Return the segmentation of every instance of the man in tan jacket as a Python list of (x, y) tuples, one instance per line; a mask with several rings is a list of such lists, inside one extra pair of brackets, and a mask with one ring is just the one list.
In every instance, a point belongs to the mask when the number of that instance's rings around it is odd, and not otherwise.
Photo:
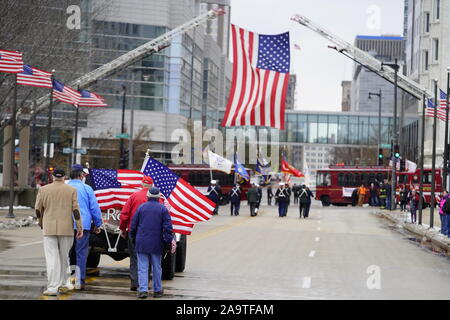
[(56, 296), (58, 292), (67, 290), (70, 276), (68, 269), (69, 264), (68, 259), (68, 255), (73, 242), (74, 219), (78, 230), (76, 236), (77, 240), (83, 236), (83, 230), (76, 189), (64, 183), (65, 172), (61, 169), (55, 169), (53, 173), (54, 178), (54, 182), (39, 189), (35, 205), (36, 215), (39, 220), (39, 225), (43, 231), (43, 242), (46, 261), (48, 282), (47, 287), (43, 294), (51, 296)]

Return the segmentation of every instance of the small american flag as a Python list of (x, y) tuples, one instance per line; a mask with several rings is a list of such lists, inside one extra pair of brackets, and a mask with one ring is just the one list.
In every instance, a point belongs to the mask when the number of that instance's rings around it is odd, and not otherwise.
[(80, 91), (81, 97), (79, 100), (78, 106), (81, 107), (104, 107), (108, 105), (104, 102), (104, 98), (94, 93), (87, 90), (82, 90)]
[(215, 204), (188, 183), (178, 176), (165, 166), (159, 162), (149, 157), (144, 160), (143, 166), (141, 171), (147, 176), (151, 176), (156, 187), (158, 187), (167, 200), (170, 206), (169, 210), (172, 220), (174, 232), (186, 234), (191, 234), (194, 222), (206, 221), (210, 219), (215, 208)]
[(142, 189), (142, 179), (144, 175), (142, 172), (131, 170), (121, 169), (117, 170), (111, 169), (89, 169), (93, 189), (101, 210), (104, 210), (112, 208), (117, 208), (121, 209), (125, 204), (130, 195)]
[(54, 79), (53, 82), (53, 97), (59, 101), (74, 105), (78, 105), (81, 95), (79, 92), (73, 89)]
[(44, 71), (37, 68), (32, 67), (28, 65), (24, 65), (23, 72), (17, 74), (17, 83), (23, 85), (33, 86), (37, 87), (52, 88), (52, 74)]
[(447, 104), (447, 95), (441, 88), (440, 91), (440, 107), (442, 108), (446, 108)]
[(0, 72), (15, 73), (19, 73), (24, 71), (23, 66), (24, 68), (22, 57), (23, 54), (15, 51), (0, 50)]
[(290, 54), (289, 33), (274, 35), (260, 35), (232, 25), (233, 61), (233, 75), (229, 98), (222, 126), (226, 127), (247, 125), (256, 126), (268, 126), (284, 130), (284, 120), (286, 97), (288, 87), (290, 64)]
[[(427, 100), (426, 115), (427, 117), (431, 117), (434, 118), (435, 106), (434, 102), (430, 99)], [(445, 109), (439, 108), (437, 108), (437, 118), (443, 121), (447, 120), (446, 119), (446, 113)]]

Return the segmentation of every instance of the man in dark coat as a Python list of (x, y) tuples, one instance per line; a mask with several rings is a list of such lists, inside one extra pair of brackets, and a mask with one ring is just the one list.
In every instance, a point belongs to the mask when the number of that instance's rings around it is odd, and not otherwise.
[(262, 198), (262, 187), (258, 184), (256, 184), (256, 186), (258, 190), (258, 200), (256, 208), (256, 215), (259, 210), (260, 205)]
[(237, 184), (231, 189), (229, 193), (230, 205), (231, 216), (235, 216), (239, 215), (240, 206), (241, 198), (241, 191), (239, 183), (235, 183)]
[(148, 294), (148, 277), (149, 261), (151, 262), (153, 273), (152, 280), (154, 297), (160, 297), (163, 295), (162, 280), (162, 265), (161, 267), (162, 256), (165, 250), (175, 251), (175, 246), (172, 242), (173, 238), (171, 217), (166, 207), (158, 202), (160, 197), (159, 188), (151, 187), (147, 194), (149, 201), (141, 205), (133, 216), (130, 231), (130, 236), (134, 243), (138, 259), (138, 277), (139, 287), (138, 298), (146, 298)]
[(297, 204), (299, 200), (299, 196), (301, 191), (300, 185), (299, 187), (297, 184), (294, 184), (293, 188), (292, 186), (292, 191), (294, 195), (294, 204)]
[(211, 184), (208, 188), (207, 192), (208, 194), (208, 198), (216, 204), (216, 206), (214, 210), (213, 215), (218, 215), (219, 206), (222, 193), (220, 186), (218, 185), (216, 180), (211, 180)]
[(255, 184), (252, 184), (252, 186), (247, 193), (247, 197), (248, 203), (250, 207), (250, 212), (251, 216), (256, 216), (256, 209), (258, 201), (258, 197), (259, 197), (258, 193), (258, 189)]

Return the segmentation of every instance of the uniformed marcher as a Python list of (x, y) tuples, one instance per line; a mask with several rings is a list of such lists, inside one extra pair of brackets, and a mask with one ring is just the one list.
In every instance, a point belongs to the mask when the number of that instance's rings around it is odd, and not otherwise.
[(270, 207), (272, 203), (273, 193), (271, 185), (269, 185), (267, 191), (268, 204)]
[(208, 194), (208, 198), (216, 204), (216, 206), (214, 210), (213, 215), (218, 215), (219, 209), (220, 200), (222, 195), (222, 192), (220, 186), (218, 185), (216, 180), (211, 180), (211, 184), (208, 188), (207, 192)]
[(285, 216), (287, 215), (288, 209), (290, 205), (291, 198), (292, 192), (292, 190), (287, 182), (285, 183), (285, 187), (287, 191), (288, 196), (287, 199), (287, 203), (285, 211)]
[(238, 216), (239, 214), (241, 198), (241, 191), (239, 183), (236, 183), (234, 187), (230, 190), (229, 194), (230, 204), (230, 212), (231, 216)]
[(287, 212), (287, 207), (288, 203), (289, 193), (286, 187), (285, 188), (285, 183), (281, 182), (275, 194), (275, 198), (277, 199), (278, 207), (279, 217), (285, 217)]

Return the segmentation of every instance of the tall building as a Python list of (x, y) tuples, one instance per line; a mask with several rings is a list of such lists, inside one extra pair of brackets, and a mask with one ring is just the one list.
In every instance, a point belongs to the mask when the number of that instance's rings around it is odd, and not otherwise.
[[(405, 53), (406, 58), (405, 65), (405, 71), (406, 75), (433, 93), (435, 88), (434, 79), (438, 79), (438, 85), (442, 90), (446, 91), (447, 83), (447, 69), (450, 65), (450, 37), (448, 36), (450, 29), (450, 2), (438, 0), (405, 0), (405, 28), (406, 32), (405, 36), (406, 40)], [(426, 118), (425, 137), (425, 165), (431, 165), (432, 143), (432, 118)], [(422, 102), (408, 96), (405, 99), (407, 107), (407, 111), (413, 113), (421, 115), (422, 109)], [(437, 131), (437, 154), (442, 155), (444, 147), (444, 123), (438, 120)], [(439, 167), (442, 163), (442, 158), (439, 156), (436, 163)], [(416, 127), (414, 135), (418, 135), (420, 126)], [(411, 146), (418, 149), (420, 145)]]
[[(125, 114), (125, 132), (130, 133), (130, 106), (134, 108), (133, 138), (152, 142), (147, 145), (155, 158), (165, 161), (170, 161), (171, 151), (176, 143), (171, 141), (171, 134), (175, 129), (188, 127), (188, 119), (201, 122), (209, 128), (218, 126), (219, 109), (224, 104), (227, 86), (230, 79), (228, 70), (230, 63), (227, 58), (229, 16), (230, 10), (229, 1), (177, 0), (111, 0), (116, 9), (113, 13), (95, 21), (92, 52), (93, 68), (103, 64), (171, 30), (206, 11), (215, 8), (223, 8), (227, 14), (173, 39), (169, 47), (138, 62), (121, 72), (101, 81), (97, 91), (106, 98), (109, 107), (102, 111), (101, 117), (93, 117), (82, 131), (83, 143), (90, 151), (90, 160), (94, 162), (102, 158), (96, 154), (95, 145), (99, 137), (114, 140), (121, 129), (123, 100), (127, 110)], [(141, 157), (146, 150), (136, 150)]]
[(345, 111), (350, 111), (351, 107), (351, 88), (352, 82), (350, 81), (342, 81), (341, 85), (342, 87), (342, 94), (341, 111), (347, 112)]
[[(378, 103), (374, 103), (373, 100), (368, 100), (369, 92), (379, 92), (380, 88), (382, 91), (382, 112), (393, 112), (394, 86), (389, 82), (358, 64), (354, 64), (351, 99), (351, 111), (358, 112), (377, 112), (379, 107)], [(404, 51), (404, 41), (403, 37), (397, 36), (368, 36), (358, 35), (355, 40), (355, 46), (362, 50), (367, 52), (383, 62), (391, 63), (397, 58), (399, 64), (403, 61)], [(401, 98), (398, 94), (398, 103), (401, 104)]]
[(288, 87), (286, 97), (286, 104), (285, 109), (287, 110), (291, 110), (295, 109), (296, 100), (297, 76), (294, 74), (290, 74), (288, 83)]

